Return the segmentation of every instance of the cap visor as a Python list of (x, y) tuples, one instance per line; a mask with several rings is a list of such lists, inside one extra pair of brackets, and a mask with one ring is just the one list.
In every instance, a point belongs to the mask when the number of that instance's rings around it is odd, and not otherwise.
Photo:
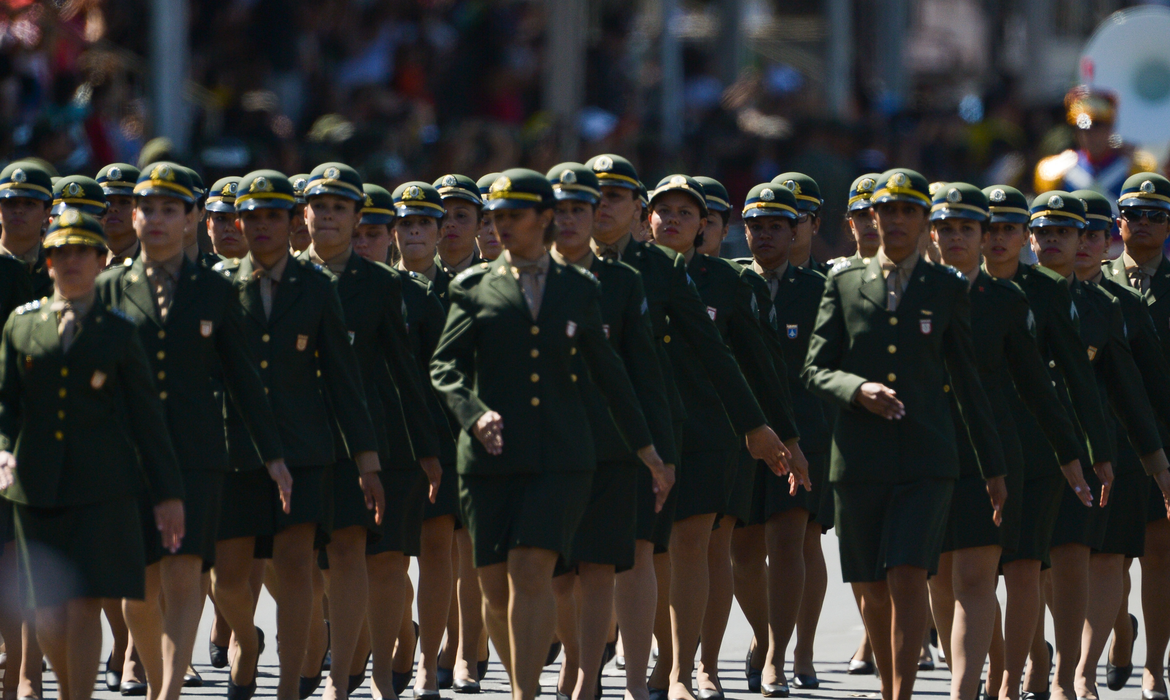
[(489, 199), (484, 206), (485, 210), (492, 211), (499, 209), (539, 208), (543, 203), (526, 200), (500, 198), (498, 199)]
[(1024, 224), (1028, 223), (1029, 218), (1028, 215), (1017, 213), (992, 213), (989, 219), (990, 223), (1017, 223)]
[(294, 208), (295, 203), (284, 199), (274, 198), (268, 199), (248, 198), (242, 202), (238, 200), (235, 205), (236, 212), (260, 209), (281, 209), (290, 210)]
[(1123, 195), (1118, 204), (1119, 208), (1126, 208), (1130, 207), (1155, 209), (1170, 210), (1170, 202), (1150, 198), (1130, 197)]
[(184, 202), (193, 204), (196, 200), (191, 196), (185, 196), (174, 190), (165, 188), (151, 187), (136, 192), (135, 197), (164, 197), (176, 199)]
[(459, 199), (470, 202), (478, 206), (483, 206), (483, 201), (478, 197), (473, 197), (470, 193), (464, 192), (454, 192), (447, 194), (442, 194), (441, 197), (443, 200), (452, 199)]
[(1086, 230), (1095, 231), (1111, 231), (1114, 227), (1111, 222), (1107, 222), (1096, 219), (1091, 219), (1087, 221)]
[(775, 209), (757, 208), (753, 208), (742, 214), (742, 218), (782, 217), (792, 220), (796, 220), (796, 215), (788, 211)]
[(17, 198), (24, 198), (33, 199), (41, 201), (52, 201), (52, 197), (42, 192), (28, 188), (14, 187), (0, 190), (0, 199)]
[[(398, 206), (396, 208), (397, 216), (400, 218), (410, 216), (423, 216), (438, 219), (442, 218), (443, 214), (435, 209), (424, 207)], [(364, 222), (365, 217), (362, 217)]]
[(820, 206), (813, 202), (801, 199), (798, 199), (796, 208), (802, 212), (819, 212)]
[(593, 204), (597, 204), (599, 200), (595, 196), (583, 191), (575, 190), (570, 190), (558, 189), (554, 191), (554, 196), (557, 201), (566, 201), (568, 200), (581, 201)]
[(103, 186), (102, 190), (107, 197), (112, 196), (134, 196), (133, 187), (107, 187)]
[(359, 222), (360, 225), (388, 225), (394, 220), (395, 216), (384, 214), (363, 214)]
[(53, 206), (50, 212), (51, 215), (58, 216), (64, 211), (69, 208), (73, 208), (96, 217), (102, 217), (107, 209), (88, 204), (77, 204), (66, 202), (62, 202)]
[(1029, 228), (1054, 227), (1070, 227), (1079, 229), (1083, 229), (1085, 226), (1084, 222), (1079, 221), (1067, 217), (1051, 216), (1045, 216), (1031, 220)]
[(877, 199), (871, 200), (873, 205), (896, 201), (912, 203), (923, 207), (929, 209), (930, 205), (921, 199), (910, 195), (898, 194), (887, 194)]
[(867, 199), (863, 200), (860, 200), (856, 202), (849, 206), (849, 211), (858, 211), (867, 209), (871, 209), (873, 205), (871, 201)]
[(599, 172), (598, 177), (600, 187), (618, 187), (626, 189), (639, 190), (638, 186), (629, 182), (615, 178), (605, 178)]
[(316, 185), (305, 191), (304, 196), (307, 199), (315, 196), (324, 195), (335, 195), (340, 196), (357, 201), (364, 201), (364, 195), (360, 195), (353, 191), (344, 188), (325, 185)]
[(723, 213), (729, 212), (730, 208), (722, 205), (713, 203), (708, 200), (707, 205), (708, 210)]
[(218, 201), (208, 202), (205, 207), (206, 211), (213, 212), (234, 213), (236, 210), (234, 202)]
[(943, 209), (931, 213), (929, 220), (934, 221), (949, 219), (966, 219), (980, 222), (987, 221), (987, 216), (977, 212), (958, 210)]

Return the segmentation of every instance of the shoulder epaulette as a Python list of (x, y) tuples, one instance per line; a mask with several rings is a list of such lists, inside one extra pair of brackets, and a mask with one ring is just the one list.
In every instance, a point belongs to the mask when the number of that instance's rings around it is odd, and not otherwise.
[[(811, 268), (797, 267), (794, 270), (794, 275), (798, 276), (802, 275), (823, 281), (827, 275)], [(831, 271), (831, 267), (829, 271)]]
[(45, 301), (47, 303), (47, 297), (29, 302), (17, 308), (16, 312), (19, 316), (39, 309)]
[[(851, 258), (843, 258), (839, 260), (830, 268), (829, 273), (831, 275), (839, 274), (850, 269), (854, 269), (853, 263), (862, 261)], [(863, 269), (859, 265), (856, 269)]]
[(490, 267), (489, 263), (482, 263), (477, 266), (472, 266), (455, 276), (452, 281), (461, 283), (465, 280), (469, 279), (472, 277), (485, 274)]

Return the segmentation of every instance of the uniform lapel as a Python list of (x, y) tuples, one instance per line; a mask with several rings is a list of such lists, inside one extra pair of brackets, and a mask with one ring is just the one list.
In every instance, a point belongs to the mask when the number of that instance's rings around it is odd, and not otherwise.
[(549, 318), (557, 307), (564, 296), (561, 292), (561, 288), (565, 281), (563, 275), (571, 273), (566, 266), (560, 264), (551, 258), (549, 268), (546, 278), (544, 291), (540, 306), (540, 318)]
[(292, 307), (301, 294), (301, 276), (307, 273), (302, 269), (300, 261), (290, 257), (281, 279), (277, 286), (272, 305), (271, 313), (269, 319), (273, 325), (280, 319), (282, 315)]
[(929, 293), (926, 283), (926, 268), (927, 262), (921, 256), (915, 266), (907, 286), (900, 299), (897, 307), (900, 312), (903, 308), (914, 309), (920, 308), (922, 304), (920, 297)]
[[(1120, 257), (1108, 262), (1102, 268), (1105, 277), (1112, 280), (1121, 285), (1127, 287), (1132, 287), (1125, 272), (1123, 258)], [(1159, 272), (1162, 272), (1160, 268)]]
[(254, 269), (250, 257), (246, 256), (241, 261), (236, 273), (236, 282), (242, 291), (241, 296), (241, 303), (244, 308), (257, 322), (262, 327), (268, 327), (268, 321), (265, 315), (259, 289), (259, 284), (253, 279)]
[(34, 312), (38, 314), (32, 337), (35, 343), (48, 352), (54, 354), (58, 354), (62, 352), (59, 335), (57, 330), (58, 320), (55, 312), (49, 310), (49, 305), (43, 303), (38, 311)]
[(126, 297), (136, 306), (140, 308), (144, 315), (156, 325), (161, 325), (157, 309), (145, 271), (145, 266), (140, 256), (134, 262), (129, 271), (122, 277), (123, 291)]
[(526, 318), (534, 320), (530, 310), (525, 300), (518, 280), (512, 275), (504, 256), (502, 254), (492, 265), (488, 272), (490, 287), (499, 297), (513, 305), (524, 314)]
[(883, 276), (880, 264), (876, 256), (871, 260), (862, 276), (862, 282), (859, 289), (860, 293), (882, 309), (887, 309), (888, 305), (886, 281)]
[(1153, 305), (1158, 299), (1170, 298), (1170, 261), (1163, 256), (1156, 273), (1152, 278), (1150, 282), (1150, 288), (1147, 294), (1147, 303)]
[(360, 294), (367, 279), (367, 267), (365, 259), (355, 253), (351, 253), (345, 269), (337, 282), (339, 295), (342, 301), (349, 299)]
[(197, 296), (196, 286), (199, 268), (197, 264), (191, 261), (184, 256), (184, 260), (177, 277), (174, 295), (168, 314), (168, 319), (173, 318), (194, 301)]

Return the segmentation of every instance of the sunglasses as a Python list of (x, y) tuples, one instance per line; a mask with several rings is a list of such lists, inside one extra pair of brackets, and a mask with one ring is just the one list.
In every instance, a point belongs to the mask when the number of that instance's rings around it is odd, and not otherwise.
[(1126, 208), (1121, 211), (1121, 218), (1130, 223), (1138, 223), (1145, 217), (1151, 224), (1165, 224), (1170, 216), (1166, 211), (1146, 209)]

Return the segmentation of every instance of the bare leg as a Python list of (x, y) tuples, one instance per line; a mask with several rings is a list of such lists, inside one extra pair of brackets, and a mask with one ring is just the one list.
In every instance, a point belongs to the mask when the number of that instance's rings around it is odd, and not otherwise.
[(823, 554), (821, 525), (813, 520), (807, 523), (803, 551), (805, 570), (804, 588), (797, 617), (796, 628), (797, 639), (793, 654), (793, 667), (794, 673), (816, 677), (814, 662), (814, 642), (828, 583), (827, 569)]
[[(348, 697), (348, 678), (360, 630), (366, 618), (368, 599), (368, 578), (365, 555), (367, 532), (365, 526), (352, 526), (333, 532), (327, 548), (329, 567), (326, 583), (330, 596), (330, 629), (332, 660), (330, 674), (323, 693), (324, 700), (343, 700)], [(299, 676), (305, 656), (297, 666)]]
[(1086, 605), (1086, 613), (1081, 640), (1081, 651), (1074, 683), (1078, 698), (1099, 698), (1096, 680), (1097, 665), (1122, 604), (1124, 555), (1092, 553), (1089, 560), (1088, 577), (1088, 600), (1092, 600), (1092, 605)]
[(579, 668), (573, 700), (593, 700), (604, 648), (612, 629), (611, 621), (614, 604), (614, 566), (582, 563), (577, 583), (580, 616), (579, 621)]
[(159, 562), (160, 600), (164, 606), (162, 614), (161, 659), (163, 672), (162, 685), (158, 695), (166, 700), (177, 700), (182, 690), (184, 676), (191, 662), (205, 595), (202, 580), (202, 557), (190, 555), (166, 556)]
[(555, 633), (562, 644), (564, 659), (561, 664), (558, 677), (558, 692), (572, 696), (576, 687), (580, 668), (581, 632), (578, 624), (581, 617), (580, 601), (577, 590), (578, 576), (574, 571), (552, 578), (552, 585), (556, 607), (556, 622)]
[[(512, 678), (512, 649), (508, 623), (509, 601), (510, 595), (508, 577), (508, 567), (505, 562), (476, 568), (482, 594), (483, 608), (483, 618), (486, 630), (510, 678)], [(540, 658), (543, 663), (544, 656)]]
[(1141, 595), (1146, 647), (1146, 655), (1143, 672), (1142, 689), (1166, 693), (1164, 677), (1164, 661), (1170, 641), (1170, 521), (1164, 519), (1147, 524), (1145, 555), (1141, 558), (1142, 586)]
[[(1003, 574), (1007, 595), (1006, 610), (1004, 616), (1004, 671), (999, 696), (1003, 700), (1018, 700), (1024, 667), (1035, 633), (1037, 617), (1043, 614), (1039, 588), (1040, 562), (1036, 560), (1018, 560), (1003, 565)], [(1047, 667), (1045, 667), (1045, 680), (1047, 680)], [(1046, 646), (1043, 653), (1047, 655)]]
[(481, 594), (479, 578), (473, 565), (472, 548), (468, 530), (464, 528), (455, 532), (455, 540), (458, 559), (458, 574), (457, 588), (459, 629), (458, 636), (458, 647), (454, 669), (454, 678), (462, 680), (482, 680), (475, 671), (479, 658), (480, 640), (484, 635), (483, 603)]
[(397, 697), (393, 690), (393, 655), (404, 610), (405, 598), (405, 584), (409, 559), (400, 552), (387, 552), (368, 557), (367, 566), (369, 581), (369, 629), (373, 663), (371, 671), (371, 694), (375, 697), (392, 699)]
[(710, 536), (707, 553), (709, 577), (709, 592), (700, 637), (702, 639), (700, 661), (696, 676), (696, 686), (700, 689), (723, 691), (719, 676), (719, 655), (732, 605), (734, 587), (730, 551), (737, 518), (726, 516), (719, 519), (717, 528)]
[(891, 645), (893, 653), (893, 700), (910, 700), (918, 668), (918, 661), (921, 650), (921, 642), (927, 630), (929, 609), (926, 575), (925, 569), (907, 566), (900, 566), (887, 569), (887, 582), (890, 593), (892, 626), (891, 635)]
[(422, 524), (421, 549), (418, 559), (419, 571), (419, 589), (427, 593), (418, 595), (419, 637), (420, 657), (414, 687), (419, 690), (438, 690), (437, 672), (440, 646), (442, 642), (452, 598), (452, 552), (454, 521), (453, 516), (443, 516), (426, 520)]
[[(962, 549), (953, 553), (954, 615), (950, 646), (946, 659), (952, 670), (953, 677), (951, 691), (952, 700), (962, 700), (976, 696), (995, 623), (997, 571), (1002, 549), (997, 545)], [(942, 631), (941, 626), (938, 630), (941, 639)]]
[(1050, 571), (1040, 571), (1040, 584), (1038, 592), (1039, 598), (1033, 635), (1028, 653), (1029, 662), (1025, 670), (1022, 689), (1029, 692), (1049, 692), (1049, 677), (1053, 659), (1050, 658), (1045, 637), (1045, 608), (1043, 601), (1051, 598), (1051, 578)]
[(133, 638), (140, 658), (145, 669), (148, 686), (148, 699), (155, 700), (161, 696), (165, 681), (164, 661), (161, 646), (163, 631), (163, 616), (160, 603), (161, 574), (160, 576), (161, 561), (146, 567), (145, 574), (145, 599), (141, 601), (126, 599), (122, 600), (124, 615)]
[(277, 603), (277, 632), (279, 636), (280, 679), (277, 691), (277, 700), (298, 700), (300, 671), (307, 647), (312, 607), (312, 568), (317, 565), (312, 556), (315, 526), (312, 522), (289, 527), (275, 535), (272, 562), (280, 582)]
[(892, 605), (887, 581), (857, 582), (852, 584), (866, 631), (867, 639), (873, 640), (870, 645), (874, 663), (879, 672), (882, 698), (888, 700), (892, 697), (894, 672), (894, 654), (889, 641), (892, 637)]
[(323, 660), (330, 646), (329, 641), (329, 634), (325, 623), (324, 600), (326, 589), (326, 585), (324, 573), (320, 568), (315, 566), (312, 570), (312, 608), (310, 620), (310, 628), (308, 644), (300, 672), (302, 678), (314, 679), (323, 673)]
[(246, 686), (252, 683), (259, 656), (259, 641), (254, 625), (255, 598), (250, 579), (253, 567), (254, 537), (223, 540), (216, 543), (216, 561), (212, 571), (212, 590), (219, 610), (233, 632), (232, 637), (237, 649), (229, 671), (232, 682), (239, 686)]
[(759, 524), (736, 529), (732, 536), (731, 550), (733, 566), (735, 598), (753, 631), (754, 642), (751, 646), (751, 667), (762, 670), (768, 651), (768, 606), (765, 525)]
[(658, 646), (658, 660), (652, 670), (648, 682), (648, 689), (669, 689), (671, 674), (671, 662), (674, 653), (673, 649), (670, 601), (672, 566), (670, 553), (653, 554), (653, 561), (657, 586), (655, 616), (653, 627), (653, 637)]
[(507, 566), (509, 597), (507, 615), (512, 664), (512, 688), (513, 700), (534, 700), (539, 688), (539, 679), (547, 649), (555, 631), (556, 606), (550, 582), (557, 558), (556, 552), (539, 548), (519, 547), (509, 551)]
[(708, 597), (709, 585), (707, 552), (715, 514), (704, 514), (690, 517), (674, 523), (669, 548), (671, 566), (670, 593), (670, 613), (672, 634), (673, 660), (668, 697), (672, 700), (693, 700), (691, 685), (695, 654)]
[[(400, 620), (397, 640), (394, 655), (393, 670), (400, 674), (410, 674), (414, 666), (414, 659), (417, 643), (413, 617), (413, 602), (415, 598), (415, 592), (413, 584), (409, 577), (405, 575), (403, 584), (404, 588), (403, 597), (403, 613)], [(409, 568), (409, 556), (406, 564)]]
[(35, 697), (43, 697), (43, 654), (38, 639), (35, 615), (27, 612), (21, 635), (22, 646), (18, 692), (18, 696), (22, 698)]
[(61, 700), (68, 700), (74, 697), (69, 670), (68, 637), (68, 604), (63, 604), (55, 607), (38, 608), (35, 612), (35, 625), (39, 644), (57, 676), (58, 696)]
[(785, 655), (794, 630), (804, 590), (805, 570), (803, 552), (809, 512), (802, 508), (794, 508), (771, 516), (765, 526), (769, 562), (767, 570), (769, 625), (768, 653), (763, 669), (762, 684), (787, 684), (785, 672)]
[(941, 553), (938, 573), (928, 581), (932, 615), (938, 633), (939, 643), (952, 673), (952, 678), (955, 679), (951, 648), (955, 609), (954, 572), (955, 551)]
[(447, 619), (445, 625), (445, 639), (439, 653), (438, 666), (444, 669), (454, 669), (458, 656), (459, 622), (458, 579), (460, 575), (458, 546), (453, 533), (450, 551), (452, 578), (451, 593), (449, 599)]
[(621, 633), (621, 638), (625, 660), (626, 685), (625, 700), (648, 700), (648, 690), (646, 682), (647, 666), (653, 641), (652, 636), (653, 616), (656, 606), (657, 586), (654, 569), (653, 542), (638, 540), (635, 544), (635, 564), (633, 568), (616, 576), (614, 600)]
[[(986, 684), (984, 691), (990, 697), (997, 697), (999, 692), (998, 686), (1002, 684), (1005, 673), (1004, 669), (1005, 655), (1005, 643), (1003, 634), (1001, 606), (997, 597), (995, 603), (995, 612), (988, 656), (988, 667)], [(1018, 692), (1019, 682), (1016, 686)]]
[(1081, 638), (1085, 622), (1088, 598), (1089, 548), (1078, 544), (1067, 544), (1052, 548), (1051, 557), (1052, 567), (1050, 571), (1053, 592), (1051, 606), (1054, 623), (1055, 655), (1055, 673), (1051, 691), (1053, 700), (1076, 700), (1074, 683), (1081, 652)]
[[(22, 606), (19, 593), (19, 581), (17, 557), (12, 543), (4, 548), (3, 555), (0, 559), (0, 633), (5, 641), (6, 663), (3, 682), (3, 700), (12, 700), (17, 697), (20, 675), (18, 671), (22, 663)], [(115, 617), (124, 630), (119, 599)], [(115, 647), (119, 640), (115, 634)], [(123, 650), (126, 643), (123, 638)]]

